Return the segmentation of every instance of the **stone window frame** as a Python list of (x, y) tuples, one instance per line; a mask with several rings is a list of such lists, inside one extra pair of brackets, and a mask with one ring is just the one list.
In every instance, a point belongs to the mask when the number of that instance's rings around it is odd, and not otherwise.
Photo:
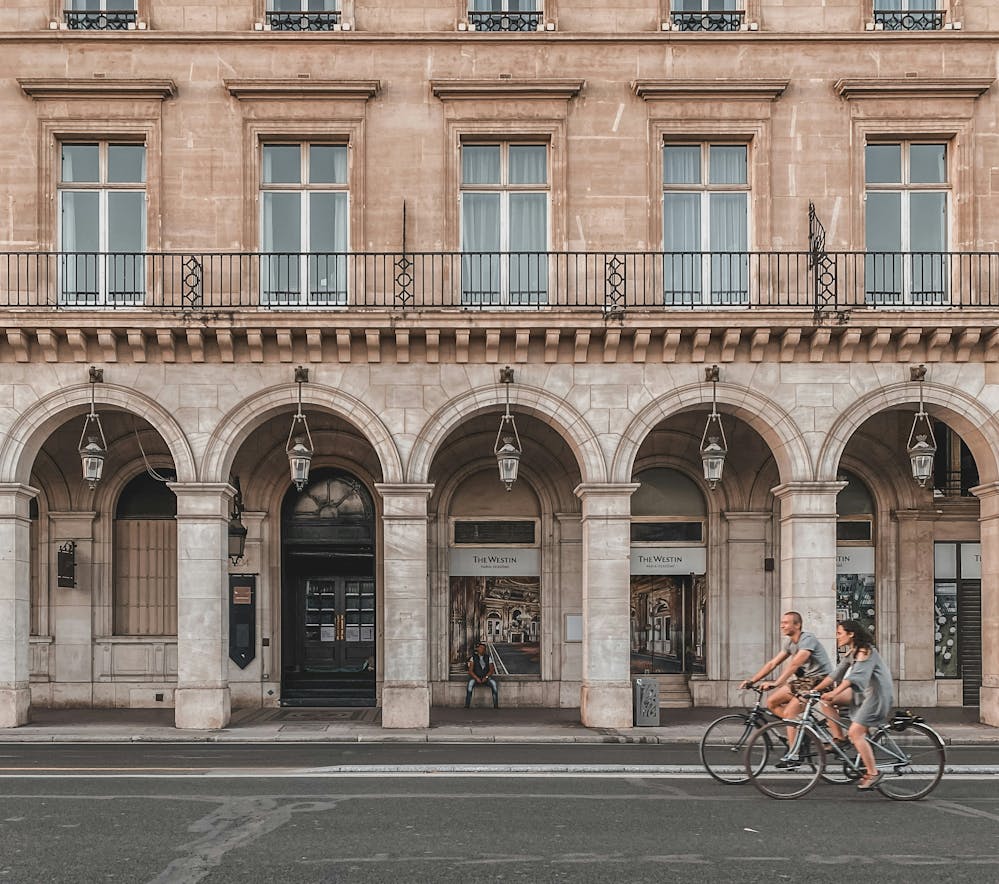
[(155, 118), (120, 120), (81, 118), (66, 118), (40, 121), (39, 156), (39, 184), (38, 241), (42, 251), (55, 251), (58, 243), (60, 160), (60, 144), (79, 140), (107, 142), (143, 143), (146, 149), (146, 252), (156, 252), (160, 249), (162, 217), (162, 146), (159, 116)]
[[(49, 7), (50, 29), (69, 30), (66, 23), (64, 14), (67, 6), (66, 0), (49, 0)], [(134, 0), (136, 11), (136, 30), (149, 30), (151, 19), (151, 0)], [(113, 33), (129, 33), (125, 31), (116, 31)]]
[(851, 241), (855, 248), (863, 250), (866, 239), (865, 206), (866, 197), (865, 160), (867, 144), (897, 140), (903, 141), (938, 141), (948, 144), (948, 180), (946, 185), (950, 192), (951, 217), (949, 221), (948, 246), (949, 251), (974, 250), (974, 175), (972, 151), (972, 121), (923, 117), (884, 119), (854, 119), (852, 123), (852, 142), (854, 146), (850, 158), (850, 175), (852, 198), (851, 225)]
[(249, 251), (260, 253), (262, 241), (260, 199), (262, 184), (262, 147), (264, 143), (315, 143), (346, 144), (348, 156), (348, 170), (347, 191), (349, 195), (349, 225), (348, 252), (362, 251), (365, 241), (363, 225), (365, 197), (364, 150), (364, 118), (342, 119), (298, 119), (294, 120), (256, 119), (244, 121), (243, 143), (244, 155), (244, 207), (253, 206), (253, 212), (245, 211), (243, 240)]
[[(759, 24), (761, 20), (761, 8), (762, 0), (742, 0), (742, 7), (745, 12), (743, 23), (743, 27), (736, 31), (730, 32), (716, 32), (698, 31), (680, 32), (693, 35), (711, 33), (723, 34), (728, 33), (740, 33), (747, 30), (759, 30)], [(672, 8), (675, 0), (660, 0), (660, 26), (662, 31), (673, 31), (672, 24)]]
[[(944, 13), (943, 30), (961, 29), (961, 17), (963, 13), (963, 0), (936, 0), (936, 8)], [(864, 0), (864, 29), (870, 31), (878, 30), (874, 18), (874, 11), (878, 6), (878, 0)], [(922, 33), (918, 31), (889, 31), (885, 33), (899, 33), (903, 34)], [(936, 31), (929, 31), (924, 33), (936, 33)]]
[[(355, 21), (355, 0), (338, 0), (340, 16), (339, 30), (353, 30)], [(268, 0), (253, 0), (253, 17), (255, 30), (266, 30), (266, 14), (269, 5)], [(294, 32), (280, 32), (284, 33), (296, 33)], [(335, 32), (322, 32), (324, 33), (336, 33)]]
[[(552, 31), (557, 29), (558, 0), (536, 0), (542, 15), (542, 24), (541, 31)], [(469, 26), (468, 15), (470, 0), (455, 0), (456, 19), (458, 30), (471, 32)], [(480, 32), (486, 33), (516, 36), (522, 32)]]
[(565, 120), (552, 119), (508, 120), (465, 119), (448, 121), (446, 129), (445, 183), (444, 239), (448, 249), (457, 252), (461, 246), (461, 219), (460, 204), (461, 182), (461, 144), (487, 141), (493, 139), (503, 142), (545, 142), (549, 153), (549, 249), (554, 252), (566, 250), (567, 232), (567, 166), (565, 150), (567, 132)]

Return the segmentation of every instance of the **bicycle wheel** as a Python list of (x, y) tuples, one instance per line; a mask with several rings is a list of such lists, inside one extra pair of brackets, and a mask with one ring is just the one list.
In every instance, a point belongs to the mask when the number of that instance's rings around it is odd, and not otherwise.
[(747, 748), (745, 758), (745, 771), (755, 786), (764, 794), (776, 799), (793, 799), (807, 794), (819, 780), (825, 765), (825, 752), (819, 736), (806, 726), (806, 732), (802, 741), (799, 761), (791, 767), (780, 767), (782, 756), (771, 748), (781, 745), (780, 737), (787, 726), (784, 722), (773, 722), (752, 733)]
[(937, 734), (925, 725), (915, 723), (907, 726), (904, 731), (880, 730), (871, 738), (877, 767), (885, 776), (877, 788), (882, 794), (894, 800), (917, 800), (927, 795), (936, 787), (943, 775), (945, 764), (945, 749)]
[[(747, 782), (750, 777), (746, 774), (744, 757), (745, 749), (751, 735), (755, 728), (749, 716), (744, 714), (730, 714), (713, 721), (705, 732), (700, 742), (699, 751), (701, 762), (710, 775), (717, 781), (727, 784), (739, 784)], [(761, 752), (760, 757), (765, 760), (765, 755)]]

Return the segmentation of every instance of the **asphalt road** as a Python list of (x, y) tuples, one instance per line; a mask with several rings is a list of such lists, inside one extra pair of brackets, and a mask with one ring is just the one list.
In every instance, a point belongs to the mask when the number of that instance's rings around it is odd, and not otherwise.
[[(659, 767), (665, 746), (199, 746), (170, 744), (155, 746), (3, 746), (0, 756), (0, 882), (154, 882), (164, 884), (268, 882), (531, 881), (841, 881), (862, 878), (894, 882), (999, 881), (999, 777), (952, 775), (924, 802), (897, 803), (844, 786), (821, 785), (803, 800), (779, 802), (767, 799), (748, 786), (724, 787), (698, 774), (613, 772), (614, 758), (630, 768), (638, 756)], [(503, 758), (492, 772), (475, 776), (447, 773), (405, 774), (404, 764), (426, 764), (429, 752), (443, 765), (484, 749)], [(607, 767), (600, 775), (552, 774), (545, 765), (563, 763), (566, 753)], [(322, 765), (368, 764), (349, 776), (321, 772)], [(536, 764), (534, 774), (509, 774), (502, 765)], [(400, 766), (395, 775), (372, 771), (371, 763)]]

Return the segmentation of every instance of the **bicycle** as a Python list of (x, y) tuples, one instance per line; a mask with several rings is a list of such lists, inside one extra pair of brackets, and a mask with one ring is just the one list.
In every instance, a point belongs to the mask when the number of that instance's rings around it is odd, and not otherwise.
[[(750, 736), (744, 760), (745, 774), (762, 793), (777, 799), (791, 799), (801, 797), (812, 790), (820, 778), (833, 782), (849, 782), (861, 778), (865, 770), (858, 753), (837, 744), (825, 722), (818, 715), (816, 709), (821, 693), (812, 691), (802, 695), (807, 702), (800, 718), (766, 724)], [(936, 787), (943, 775), (945, 764), (945, 750), (942, 738), (919, 717), (907, 712), (896, 711), (890, 721), (874, 729), (866, 738), (872, 749), (877, 767), (885, 776), (875, 788), (882, 794), (893, 800), (917, 800), (926, 796)], [(795, 762), (783, 762), (775, 753), (777, 731), (789, 726), (798, 728), (789, 753), (797, 757)], [(841, 765), (841, 773), (833, 774), (827, 769), (827, 756), (830, 752)]]
[[(766, 691), (752, 684), (749, 688), (757, 694), (755, 705), (745, 712), (727, 714), (718, 718), (708, 726), (699, 744), (699, 752), (701, 763), (712, 777), (720, 783), (735, 785), (747, 782), (751, 778), (745, 773), (744, 751), (752, 734), (769, 723), (775, 723), (783, 721), (766, 707), (761, 700)], [(787, 747), (786, 737), (781, 737), (783, 748)]]

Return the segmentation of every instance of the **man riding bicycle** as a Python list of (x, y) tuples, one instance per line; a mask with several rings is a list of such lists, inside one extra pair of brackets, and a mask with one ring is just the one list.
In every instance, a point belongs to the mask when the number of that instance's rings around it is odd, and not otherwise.
[[(761, 689), (771, 691), (766, 702), (771, 712), (783, 719), (793, 718), (801, 712), (803, 705), (796, 694), (811, 690), (831, 673), (833, 669), (829, 656), (814, 634), (802, 630), (803, 623), (801, 615), (795, 611), (788, 611), (780, 618), (780, 630), (784, 638), (781, 650), (772, 658), (752, 677), (740, 683), (740, 689), (748, 688), (773, 671), (784, 661), (789, 661), (777, 678), (760, 684)], [(787, 767), (798, 763), (798, 759), (789, 752), (778, 763), (778, 767)], [(831, 722), (835, 738), (840, 739), (842, 735), (835, 723)], [(788, 728), (789, 745), (793, 745), (794, 729)]]

